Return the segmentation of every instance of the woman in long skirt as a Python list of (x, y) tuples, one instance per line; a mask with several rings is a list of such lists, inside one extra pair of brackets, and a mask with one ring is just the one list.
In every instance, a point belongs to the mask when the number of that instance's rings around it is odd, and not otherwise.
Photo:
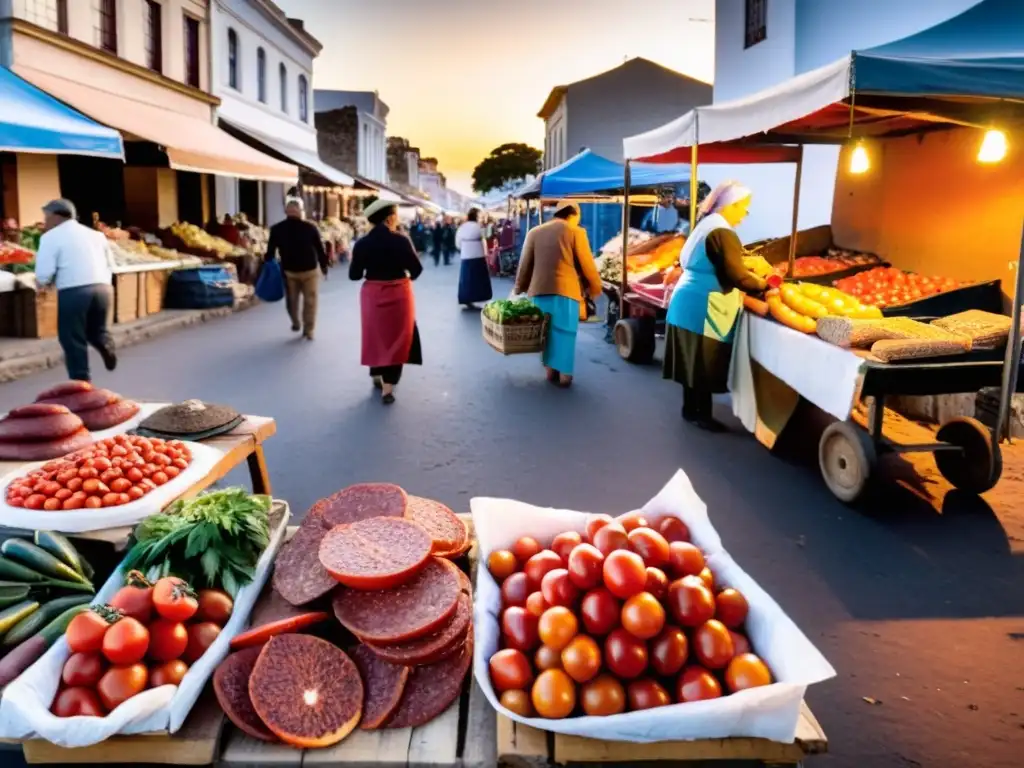
[(515, 284), (516, 293), (527, 293), (538, 307), (549, 316), (548, 333), (542, 359), (549, 382), (568, 388), (573, 381), (576, 340), (584, 292), (594, 299), (601, 294), (602, 286), (585, 230), (579, 226), (580, 210), (576, 203), (566, 200), (558, 202), (554, 219), (531, 230), (526, 237)]
[(459, 228), (456, 234), (456, 244), (460, 252), (460, 276), (458, 290), (458, 303), (468, 308), (473, 308), (475, 303), (489, 301), (493, 294), (486, 260), (485, 235), (478, 221), (480, 211), (474, 207), (468, 212), (467, 220)]
[(389, 405), (395, 401), (394, 392), (406, 364), (422, 365), (422, 354), (418, 329), (415, 319), (415, 303), (411, 282), (421, 274), (423, 268), (409, 238), (397, 232), (398, 222), (397, 207), (393, 204), (378, 199), (364, 213), (374, 228), (354, 245), (349, 272), (350, 280), (364, 280), (360, 296), (362, 323), (362, 364), (368, 366), (375, 383), (382, 391), (382, 402)]

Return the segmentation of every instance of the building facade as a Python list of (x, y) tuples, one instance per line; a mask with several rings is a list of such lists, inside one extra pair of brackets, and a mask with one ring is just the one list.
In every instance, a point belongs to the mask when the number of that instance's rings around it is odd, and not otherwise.
[(345, 171), (382, 184), (388, 184), (387, 135), (387, 117), (390, 109), (375, 92), (315, 90), (314, 98), (315, 122), (321, 155), (325, 161)]
[[(210, 12), (211, 74), (212, 92), (219, 98), (218, 117), (225, 128), (274, 142), (274, 148), (317, 154), (317, 142), (312, 105), (313, 62), (323, 47), (308, 31), (300, 20), (290, 19), (272, 0), (212, 0)], [(218, 177), (216, 184), (216, 216), (244, 212), (253, 220), (274, 223), (284, 217), (285, 184)]]
[(401, 137), (387, 137), (387, 167), (389, 182), (397, 188), (401, 190), (413, 193), (420, 189), (419, 168), (420, 162), (420, 149), (411, 146), (409, 140)]
[[(861, 0), (857, 3), (822, 2), (818, 0), (716, 0), (714, 103), (718, 103), (744, 97), (836, 60), (855, 50), (897, 40), (940, 23), (976, 4), (978, 0)], [(794, 171), (791, 166), (711, 166), (700, 174), (710, 182), (739, 176), (756, 192), (750, 214), (739, 230), (745, 242), (788, 234), (791, 224)], [(799, 225), (802, 229), (830, 222), (839, 149), (831, 147), (806, 147), (802, 176)]]
[(698, 106), (709, 104), (712, 100), (712, 86), (642, 58), (635, 58), (612, 70), (578, 82), (553, 89), (538, 115), (545, 123), (544, 169), (556, 167), (585, 149), (617, 161), (623, 160), (623, 139), (655, 128)]

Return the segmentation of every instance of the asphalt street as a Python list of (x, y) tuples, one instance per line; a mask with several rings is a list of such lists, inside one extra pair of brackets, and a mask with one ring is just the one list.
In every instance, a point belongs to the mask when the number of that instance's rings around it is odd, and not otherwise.
[[(965, 765), (992, 768), (1020, 767), (1024, 745), (1024, 503), (1017, 493), (997, 493), (983, 500), (951, 492), (937, 476), (929, 456), (914, 460), (925, 480), (896, 483), (909, 465), (892, 463), (880, 491), (856, 510), (838, 503), (825, 488), (815, 467), (818, 424), (810, 413), (797, 420), (773, 454), (737, 426), (727, 435), (708, 435), (681, 421), (679, 387), (661, 379), (658, 367), (637, 367), (621, 361), (598, 325), (583, 328), (577, 353), (576, 385), (566, 392), (546, 384), (536, 356), (502, 358), (481, 340), (479, 316), (456, 305), (457, 266), (434, 268), (431, 263), (415, 286), (425, 365), (407, 368), (393, 407), (382, 406), (359, 359), (358, 288), (340, 268), (323, 284), (316, 341), (306, 343), (290, 332), (283, 305), (267, 305), (126, 349), (116, 374), (96, 373), (96, 382), (133, 398), (176, 401), (197, 397), (277, 419), (278, 434), (265, 445), (274, 492), (300, 514), (316, 500), (356, 481), (389, 481), (467, 512), (471, 496), (509, 497), (541, 505), (617, 514), (643, 505), (680, 467), (689, 475), (732, 556), (779, 602), (837, 669), (837, 678), (810, 688), (806, 698), (830, 739), (830, 756), (810, 760), (811, 766), (894, 768)], [(0, 387), (0, 407), (16, 407), (64, 375), (57, 370)], [(496, 281), (496, 295), (507, 293), (509, 284)], [(241, 471), (228, 480), (248, 482)]]

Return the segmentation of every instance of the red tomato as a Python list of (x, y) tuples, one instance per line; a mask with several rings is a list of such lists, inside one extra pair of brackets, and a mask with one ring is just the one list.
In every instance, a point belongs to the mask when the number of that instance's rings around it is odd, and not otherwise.
[(528, 612), (539, 618), (549, 606), (545, 601), (542, 593), (538, 591), (528, 595), (525, 606)]
[(102, 607), (92, 608), (74, 617), (69, 624), (66, 634), (68, 645), (72, 653), (86, 653), (97, 652), (101, 650), (105, 633), (119, 614)]
[(218, 625), (212, 622), (203, 622), (187, 626), (188, 642), (182, 657), (187, 663), (192, 664), (200, 658), (219, 636), (221, 629)]
[(507, 646), (516, 649), (526, 652), (531, 651), (538, 645), (538, 618), (531, 614), (521, 607), (513, 606), (505, 610), (502, 615), (502, 632)]
[(729, 633), (732, 640), (735, 652), (737, 656), (753, 652), (748, 638), (744, 635), (736, 631), (730, 630)]
[(544, 601), (549, 606), (573, 606), (579, 598), (580, 591), (570, 579), (569, 572), (563, 567), (546, 572), (541, 582), (541, 590)]
[(649, 528), (637, 528), (629, 532), (628, 540), (630, 548), (642, 557), (647, 566), (662, 568), (669, 562), (670, 549), (669, 542), (659, 533)]
[(198, 610), (193, 620), (198, 622), (210, 621), (223, 627), (230, 618), (234, 607), (232, 597), (222, 590), (212, 589), (203, 589), (198, 592)]
[(674, 579), (689, 575), (698, 575), (706, 565), (705, 558), (699, 548), (687, 542), (678, 541), (670, 543), (669, 554), (669, 573)]
[(188, 633), (183, 623), (161, 618), (151, 623), (149, 627), (150, 637), (148, 655), (153, 661), (165, 662), (177, 659), (184, 653), (188, 643)]
[(534, 717), (536, 713), (534, 712), (530, 696), (527, 692), (519, 690), (509, 690), (502, 693), (499, 701), (500, 705), (504, 707), (510, 711), (523, 717)]
[(192, 618), (198, 609), (198, 601), (195, 593), (188, 584), (181, 579), (173, 576), (159, 579), (154, 586), (153, 601), (156, 611), (161, 617), (177, 621), (186, 621)]
[(622, 684), (611, 675), (603, 674), (583, 685), (580, 692), (580, 703), (585, 714), (593, 716), (604, 716), (618, 714), (625, 711), (626, 703), (626, 696)]
[(665, 623), (665, 612), (660, 602), (650, 593), (642, 592), (627, 599), (622, 609), (621, 616), (622, 627), (635, 637), (644, 640), (651, 639), (660, 633)]
[(502, 582), (501, 587), (502, 603), (504, 607), (523, 606), (530, 593), (528, 579), (525, 573), (518, 572), (510, 575)]
[(699, 577), (704, 583), (706, 587), (714, 593), (715, 583), (713, 574), (709, 568), (707, 566), (700, 572)]
[(104, 674), (97, 685), (97, 692), (102, 703), (108, 710), (112, 710), (125, 701), (143, 691), (146, 687), (148, 680), (148, 671), (145, 665), (140, 663), (136, 663), (126, 666), (113, 666)]
[(716, 597), (716, 610), (715, 617), (727, 627), (731, 629), (739, 628), (745, 622), (749, 608), (746, 598), (738, 591), (732, 588), (725, 588)]
[(618, 517), (617, 522), (626, 530), (627, 534), (632, 531), (638, 528), (644, 528), (649, 527), (647, 520), (638, 512), (634, 512)]
[(640, 676), (648, 667), (648, 651), (645, 643), (632, 635), (621, 627), (612, 631), (606, 639), (604, 646), (604, 657), (606, 666), (613, 674), (622, 679), (632, 679)]
[(672, 698), (662, 685), (650, 678), (644, 678), (630, 683), (627, 689), (627, 693), (630, 711), (636, 711), (650, 709), (668, 705), (672, 703)]
[(646, 572), (647, 576), (645, 586), (645, 591), (654, 595), (658, 600), (662, 600), (667, 593), (669, 584), (668, 576), (660, 569), (652, 567), (647, 567)]
[(669, 625), (664, 628), (660, 634), (651, 641), (650, 648), (650, 662), (653, 669), (659, 676), (668, 677), (675, 675), (681, 670), (687, 659), (689, 651), (689, 645), (685, 633), (677, 627)]
[(537, 540), (531, 537), (521, 537), (513, 546), (511, 550), (519, 564), (525, 564), (529, 559), (542, 550), (541, 546)]
[(772, 676), (766, 664), (757, 656), (751, 653), (736, 656), (730, 661), (724, 676), (727, 688), (732, 693), (750, 688), (770, 685), (772, 681)]
[(534, 657), (534, 664), (538, 670), (543, 671), (549, 669), (560, 669), (562, 668), (560, 651), (545, 645), (541, 645), (537, 650)]
[(591, 589), (599, 585), (601, 581), (604, 556), (596, 547), (590, 544), (580, 544), (571, 551), (568, 560), (568, 569), (570, 578), (575, 585), (581, 589)]
[(677, 680), (676, 693), (676, 698), (679, 703), (712, 699), (720, 697), (722, 693), (720, 684), (713, 674), (706, 669), (697, 665), (693, 665), (686, 668)]
[(642, 558), (635, 553), (627, 550), (615, 550), (606, 556), (603, 566), (603, 580), (604, 584), (612, 594), (621, 599), (625, 599), (643, 591), (647, 578), (646, 567)]
[(564, 647), (561, 653), (562, 668), (576, 683), (584, 683), (595, 677), (600, 670), (602, 661), (601, 650), (597, 642), (592, 638), (586, 635), (577, 635)]
[(153, 585), (148, 582), (141, 573), (134, 571), (127, 576), (126, 585), (119, 590), (110, 601), (109, 605), (121, 611), (124, 615), (135, 619), (144, 624), (150, 621), (153, 610)]
[(85, 653), (80, 652), (71, 654), (64, 664), (62, 671), (62, 682), (69, 687), (78, 687), (82, 686), (90, 688), (94, 687), (102, 676), (106, 668), (106, 660), (97, 652)]
[(183, 661), (177, 659), (169, 661), (151, 668), (149, 678), (149, 687), (156, 688), (165, 685), (179, 685), (190, 667)]
[(81, 716), (104, 717), (106, 713), (94, 689), (83, 687), (68, 687), (58, 693), (51, 707), (51, 712), (58, 717), (70, 717)]
[(611, 522), (599, 529), (596, 533), (593, 539), (593, 543), (602, 553), (606, 557), (616, 550), (628, 550), (629, 546), (628, 535), (622, 525), (616, 522)]
[(149, 632), (143, 624), (135, 619), (128, 617), (124, 617), (111, 626), (104, 635), (102, 643), (102, 653), (112, 663), (116, 665), (131, 665), (139, 661), (145, 656), (149, 646), (150, 638)]
[(492, 576), (498, 584), (502, 584), (504, 580), (516, 572), (518, 565), (514, 554), (508, 550), (494, 550), (488, 557), (488, 569)]
[(533, 673), (528, 659), (521, 651), (510, 648), (506, 648), (495, 653), (489, 660), (489, 667), (491, 679), (495, 689), (499, 693), (509, 690), (518, 690), (527, 689), (533, 681)]
[(736, 654), (729, 631), (721, 622), (713, 619), (706, 622), (695, 629), (692, 636), (694, 653), (698, 660), (706, 667), (713, 670), (724, 669)]
[(684, 627), (698, 627), (713, 617), (715, 608), (714, 596), (699, 577), (686, 577), (675, 581), (670, 584), (666, 601), (669, 609), (676, 623)]
[(550, 550), (543, 550), (526, 561), (524, 568), (529, 584), (532, 590), (539, 588), (545, 574), (552, 570), (564, 567), (564, 563), (558, 555)]
[(551, 550), (555, 552), (564, 562), (568, 562), (569, 555), (574, 548), (582, 543), (582, 535), (574, 531), (569, 531), (558, 535), (552, 540)]
[(578, 631), (578, 621), (575, 615), (568, 608), (561, 606), (555, 606), (546, 610), (539, 620), (537, 627), (537, 632), (541, 643), (560, 652), (575, 637)]
[(589, 540), (593, 542), (596, 533), (599, 529), (612, 522), (613, 518), (606, 514), (596, 514), (588, 517), (586, 525), (586, 533)]
[(580, 606), (580, 615), (587, 633), (591, 635), (602, 636), (608, 634), (618, 625), (620, 616), (620, 605), (617, 599), (604, 587), (592, 590), (585, 595)]
[(531, 699), (535, 710), (540, 717), (552, 719), (558, 719), (566, 717), (571, 714), (575, 707), (576, 701), (576, 694), (575, 685), (570, 677), (562, 670), (552, 669), (543, 672), (538, 676), (531, 689)]
[(657, 531), (669, 542), (677, 541), (690, 542), (690, 531), (684, 522), (678, 518), (671, 516), (667, 516), (661, 520), (657, 527)]

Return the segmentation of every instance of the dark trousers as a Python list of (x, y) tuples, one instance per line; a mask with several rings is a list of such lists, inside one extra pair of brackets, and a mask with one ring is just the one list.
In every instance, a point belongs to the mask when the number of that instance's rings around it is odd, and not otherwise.
[(393, 366), (370, 367), (370, 376), (381, 376), (383, 383), (394, 386), (398, 384), (402, 375), (403, 365), (391, 365)]
[(713, 419), (713, 404), (712, 393), (707, 389), (703, 387), (696, 388), (683, 385), (683, 400), (682, 413), (684, 418), (690, 421), (709, 420)]
[(88, 353), (88, 344), (104, 352), (113, 352), (114, 344), (107, 326), (107, 318), (114, 291), (110, 285), (96, 284), (65, 289), (58, 291), (58, 338), (64, 353), (69, 379), (90, 381)]

